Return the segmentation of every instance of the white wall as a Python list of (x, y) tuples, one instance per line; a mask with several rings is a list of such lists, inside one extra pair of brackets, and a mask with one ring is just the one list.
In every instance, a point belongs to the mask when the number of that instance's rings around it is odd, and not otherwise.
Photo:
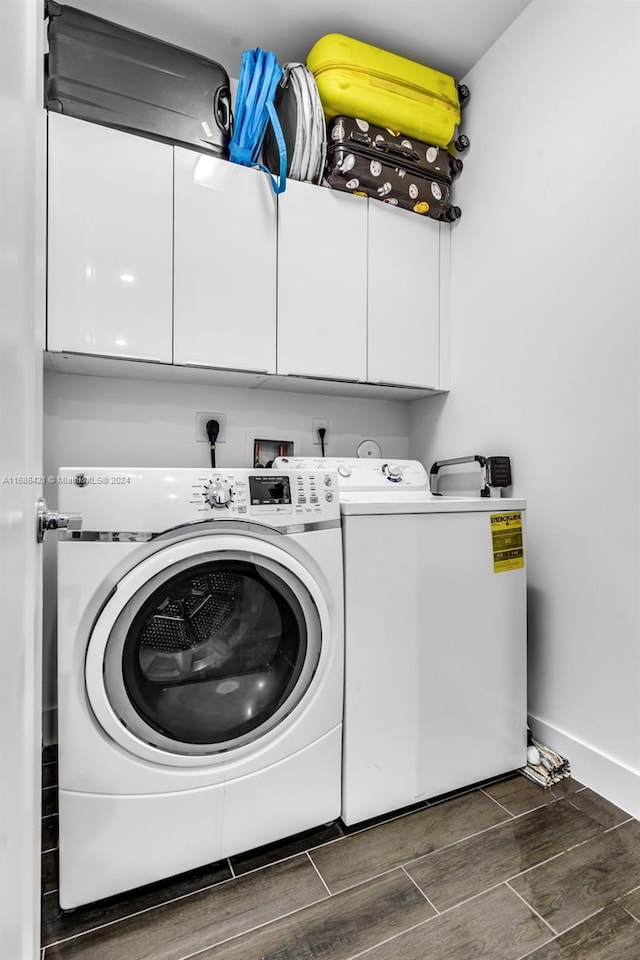
[(274, 439), (296, 439), (296, 455), (320, 456), (320, 446), (312, 443), (312, 418), (328, 418), (326, 456), (355, 456), (355, 448), (362, 439), (373, 438), (380, 444), (383, 454), (396, 458), (406, 457), (408, 448), (408, 404), (402, 402), (239, 388), (207, 386), (196, 384), (47, 373), (45, 377), (45, 471), (54, 474), (59, 467), (80, 464), (99, 466), (199, 466), (209, 464), (209, 444), (195, 441), (195, 415), (197, 411), (227, 413), (227, 441), (217, 445), (217, 466), (250, 467), (253, 437), (274, 434)]
[[(312, 419), (316, 417), (329, 420), (326, 456), (353, 456), (361, 439), (374, 438), (380, 445), (383, 454), (395, 459), (408, 457), (408, 404), (404, 402), (198, 385), (194, 384), (46, 373), (44, 388), (44, 475), (55, 476), (60, 466), (202, 466), (210, 464), (209, 444), (195, 441), (195, 415), (197, 411), (227, 413), (227, 442), (216, 444), (217, 467), (252, 466), (253, 438), (294, 439), (296, 455), (319, 456), (321, 447), (312, 443)], [(45, 543), (45, 658), (44, 729), (46, 742), (55, 741), (55, 538)], [(55, 484), (47, 484), (47, 499), (51, 508), (56, 506)]]
[(411, 404), (410, 455), (430, 461), (473, 453), (511, 455), (514, 478), (513, 495), (528, 497), (528, 572), (530, 588), (529, 707), (535, 732), (570, 758), (575, 776), (638, 817), (640, 813), (640, 661), (638, 475), (639, 431), (638, 375), (639, 267), (640, 262), (638, 176), (639, 5), (623, 1), (534, 0), (467, 77), (472, 93), (464, 125), (473, 142), (456, 192), (464, 217), (454, 229), (452, 252), (452, 391), (449, 397)]

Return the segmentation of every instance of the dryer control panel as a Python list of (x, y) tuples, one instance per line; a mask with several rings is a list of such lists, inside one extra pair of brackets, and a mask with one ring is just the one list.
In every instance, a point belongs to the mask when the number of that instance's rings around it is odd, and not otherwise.
[(381, 491), (387, 489), (407, 489), (414, 491), (429, 491), (429, 482), (425, 467), (417, 460), (395, 460), (388, 458), (375, 459), (371, 458), (289, 458), (283, 457), (274, 460), (273, 469), (324, 470), (328, 469), (337, 471), (339, 488), (343, 492), (350, 491)]

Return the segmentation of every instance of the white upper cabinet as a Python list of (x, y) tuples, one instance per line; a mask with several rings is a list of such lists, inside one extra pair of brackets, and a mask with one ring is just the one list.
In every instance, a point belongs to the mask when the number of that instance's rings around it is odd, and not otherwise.
[(374, 201), (369, 203), (368, 339), (368, 378), (369, 382), (436, 388), (440, 386), (440, 254), (439, 250), (440, 224), (407, 211)]
[(49, 114), (48, 225), (48, 328), (47, 345), (49, 350), (172, 362), (172, 270), (173, 150), (170, 146), (61, 115)]
[(180, 364), (274, 373), (276, 368), (276, 200), (266, 174), (219, 159), (175, 147), (174, 297), (174, 362)]
[(346, 380), (366, 380), (367, 270), (367, 200), (298, 181), (288, 181), (286, 191), (279, 197), (278, 220), (278, 373)]
[(277, 200), (265, 173), (180, 147), (175, 147), (66, 116), (49, 114), (48, 350), (53, 352), (123, 358), (217, 369), (433, 390), (448, 389), (448, 247), (450, 227), (379, 202), (292, 180)]

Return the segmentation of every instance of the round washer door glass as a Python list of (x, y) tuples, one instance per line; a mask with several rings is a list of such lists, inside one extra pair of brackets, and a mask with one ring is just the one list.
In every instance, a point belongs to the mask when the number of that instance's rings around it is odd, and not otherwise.
[(289, 570), (269, 558), (228, 552), (193, 557), (175, 564), (153, 578), (130, 599), (115, 622), (105, 650), (104, 677), (108, 700), (126, 727), (144, 741), (176, 754), (211, 754), (250, 742), (271, 729), (300, 702), (315, 672), (320, 654), (321, 629), (318, 612), (306, 587)]

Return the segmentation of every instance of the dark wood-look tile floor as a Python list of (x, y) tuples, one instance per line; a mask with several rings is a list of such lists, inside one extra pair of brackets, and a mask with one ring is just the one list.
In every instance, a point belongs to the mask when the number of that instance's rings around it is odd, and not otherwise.
[(348, 828), (338, 822), (63, 915), (57, 899), (57, 857), (56, 754), (49, 750), (43, 768), (43, 960), (299, 960), (512, 960), (640, 960), (640, 822), (570, 778), (551, 791), (541, 789), (518, 774), (361, 825)]

